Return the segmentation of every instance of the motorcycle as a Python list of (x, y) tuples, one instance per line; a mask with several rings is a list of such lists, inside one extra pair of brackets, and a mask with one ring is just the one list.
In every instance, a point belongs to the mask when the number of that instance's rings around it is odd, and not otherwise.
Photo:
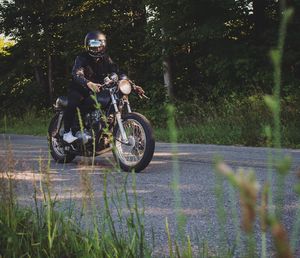
[[(69, 163), (77, 156), (84, 156), (89, 157), (98, 156), (111, 150), (117, 163), (122, 170), (139, 172), (146, 168), (152, 159), (155, 147), (155, 141), (152, 128), (146, 117), (141, 114), (136, 112), (132, 112), (128, 97), (136, 85), (125, 76), (118, 78), (118, 74), (112, 74), (104, 79), (101, 92), (93, 95), (97, 107), (87, 110), (83, 105), (79, 106), (76, 118), (71, 128), (72, 132), (78, 139), (69, 144), (63, 140), (64, 128), (64, 110), (68, 103), (66, 96), (57, 98), (54, 108), (56, 113), (51, 120), (48, 130), (48, 141), (51, 155), (56, 162), (61, 163)], [(143, 93), (140, 98), (148, 98)]]

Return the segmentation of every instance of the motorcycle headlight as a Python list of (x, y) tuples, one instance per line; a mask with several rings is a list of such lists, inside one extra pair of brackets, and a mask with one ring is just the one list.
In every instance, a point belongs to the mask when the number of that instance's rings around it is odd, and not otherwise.
[(118, 86), (119, 86), (119, 90), (125, 95), (129, 95), (130, 94), (132, 89), (131, 85), (128, 80), (120, 80)]

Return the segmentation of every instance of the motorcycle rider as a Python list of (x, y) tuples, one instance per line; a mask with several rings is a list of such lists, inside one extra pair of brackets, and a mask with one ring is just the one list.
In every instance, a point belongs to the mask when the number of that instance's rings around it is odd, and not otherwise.
[[(72, 83), (68, 93), (68, 104), (65, 110), (64, 117), (64, 130), (63, 140), (68, 143), (71, 143), (78, 138), (72, 135), (71, 127), (76, 113), (76, 109), (82, 102), (86, 106), (93, 106), (95, 103), (90, 94), (101, 92), (101, 83), (103, 83), (104, 78), (108, 75), (112, 73), (120, 74), (120, 71), (118, 67), (112, 60), (106, 52), (106, 35), (100, 31), (88, 32), (84, 41), (85, 52), (80, 54), (76, 57), (72, 72)], [(139, 86), (137, 86), (133, 89), (139, 94), (144, 94), (143, 89)]]

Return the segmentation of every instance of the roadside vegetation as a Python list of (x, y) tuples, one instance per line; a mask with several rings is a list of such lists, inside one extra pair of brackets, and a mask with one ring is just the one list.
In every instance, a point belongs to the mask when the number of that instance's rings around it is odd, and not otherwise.
[[(125, 178), (123, 187), (107, 192), (107, 182), (110, 177), (109, 171), (104, 175), (104, 179), (99, 181), (103, 187), (103, 202), (95, 204), (93, 186), (88, 172), (84, 171), (81, 175), (81, 185), (78, 191), (82, 192), (82, 207), (76, 207), (71, 196), (65, 205), (51, 192), (53, 184), (48, 163), (40, 161), (38, 171), (32, 171), (32, 176), (40, 177), (40, 180), (33, 180), (33, 195), (30, 202), (33, 207), (25, 207), (19, 205), (16, 194), (18, 186), (17, 174), (14, 170), (16, 164), (8, 144), (6, 156), (1, 162), (0, 171), (0, 257), (109, 257), (150, 257), (150, 250), (148, 245), (145, 241), (142, 213), (137, 205), (135, 187), (135, 183), (128, 186)], [(128, 198), (127, 187), (133, 191), (133, 198)], [(113, 212), (118, 215), (113, 217)]]
[[(178, 129), (178, 143), (184, 143), (214, 144), (231, 145), (258, 146), (267, 146), (267, 138), (263, 129), (268, 124), (272, 121), (272, 116), (266, 105), (262, 95), (245, 98), (235, 95), (216, 104), (199, 103), (197, 101), (189, 103), (180, 102), (176, 103), (174, 115), (176, 125)], [(11, 115), (3, 116), (0, 120), (0, 133), (10, 133), (46, 136), (50, 119), (54, 114), (50, 109), (42, 112), (33, 109), (19, 116)], [(290, 148), (298, 148), (300, 145), (300, 134), (298, 133), (300, 126), (300, 115), (299, 101), (297, 97), (291, 98), (281, 99), (282, 109), (282, 146)], [(167, 127), (167, 104), (160, 107), (148, 107), (138, 108), (139, 111), (149, 118), (155, 130), (156, 141), (170, 142), (169, 131)], [(137, 104), (137, 100), (133, 99), (132, 103), (133, 107)]]

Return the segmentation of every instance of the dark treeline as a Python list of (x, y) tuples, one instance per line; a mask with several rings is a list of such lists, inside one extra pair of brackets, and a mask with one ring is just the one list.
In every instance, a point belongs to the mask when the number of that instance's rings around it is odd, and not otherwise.
[[(113, 58), (135, 81), (144, 86), (152, 100), (153, 107), (164, 102), (166, 93), (171, 94), (175, 100), (204, 103), (217, 101), (221, 98), (234, 94), (245, 96), (261, 93), (272, 93), (272, 67), (269, 56), (269, 50), (276, 45), (281, 6), (277, 1), (271, 0), (125, 0), (16, 0), (0, 2), (0, 25), (2, 33), (13, 40), (15, 44), (4, 51), (0, 49), (0, 108), (6, 112), (10, 110), (15, 113), (33, 106), (37, 108), (50, 107), (55, 97), (66, 93), (71, 77), (71, 69), (76, 55), (83, 50), (83, 41), (85, 34), (89, 31), (98, 29), (106, 33), (108, 38), (108, 51)], [(288, 31), (283, 67), (285, 88), (283, 94), (294, 96), (299, 92), (300, 66), (300, 0), (291, 0), (286, 3), (294, 8), (294, 16)], [(168, 90), (163, 84), (168, 83)]]

